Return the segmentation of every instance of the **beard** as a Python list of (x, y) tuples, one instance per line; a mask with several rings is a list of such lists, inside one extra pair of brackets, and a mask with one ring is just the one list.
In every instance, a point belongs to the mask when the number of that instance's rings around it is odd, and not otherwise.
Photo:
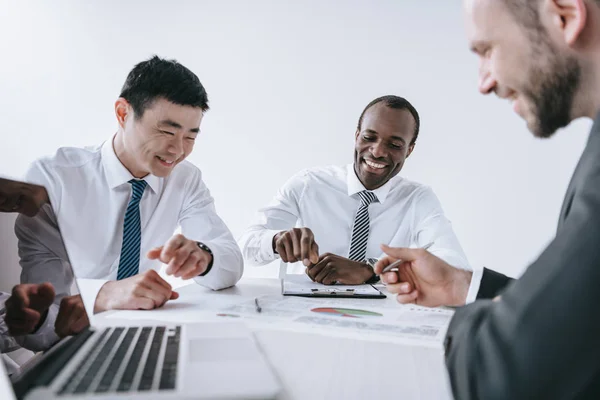
[(530, 85), (523, 92), (532, 106), (533, 121), (527, 125), (534, 136), (542, 138), (550, 138), (558, 129), (566, 127), (571, 122), (574, 99), (581, 82), (581, 66), (577, 60), (571, 57), (567, 58), (557, 56), (558, 52), (548, 46), (545, 55), (550, 58), (545, 65), (532, 68), (529, 75), (530, 79)]

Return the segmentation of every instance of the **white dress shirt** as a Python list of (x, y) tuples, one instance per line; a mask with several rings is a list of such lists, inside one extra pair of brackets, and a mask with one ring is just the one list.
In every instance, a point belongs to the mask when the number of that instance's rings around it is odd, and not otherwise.
[[(110, 280), (116, 280), (122, 243), (124, 217), (131, 193), (131, 185), (127, 182), (134, 178), (116, 157), (111, 138), (101, 145), (93, 148), (60, 148), (54, 156), (35, 161), (26, 175), (27, 181), (45, 186), (73, 268), (78, 281), (84, 281), (86, 290), (81, 292), (89, 314), (102, 284)], [(172, 236), (178, 227), (186, 238), (202, 242), (213, 251), (213, 266), (207, 275), (194, 278), (197, 284), (216, 290), (235, 285), (243, 274), (243, 257), (229, 229), (217, 214), (212, 196), (203, 181), (200, 170), (189, 162), (185, 161), (174, 167), (169, 176), (164, 178), (149, 175), (142, 179), (148, 182), (140, 203), (141, 231), (141, 251), (139, 272), (160, 268), (160, 262), (146, 258), (146, 253), (153, 248), (163, 246)], [(23, 226), (19, 217), (15, 227), (19, 242), (22, 270), (22, 282), (52, 282), (59, 297), (69, 294), (69, 266), (48, 252), (45, 245), (33, 235), (27, 235), (27, 230), (38, 230)]]
[[(295, 175), (282, 187), (269, 205), (259, 210), (256, 224), (252, 225), (238, 240), (245, 259), (252, 265), (264, 265), (278, 258), (272, 247), (272, 239), (278, 232), (296, 227), (306, 227), (312, 230), (320, 253), (330, 253), (345, 257), (349, 254), (353, 224), (360, 201), (357, 193), (366, 189), (355, 174), (354, 168), (352, 164), (345, 166), (332, 166), (307, 169)], [(397, 175), (381, 187), (372, 191), (379, 201), (369, 204), (370, 230), (366, 254), (366, 258), (380, 258), (384, 255), (379, 245), (385, 244), (395, 247), (422, 247), (430, 242), (434, 243), (429, 251), (454, 266), (463, 269), (472, 270), (449, 221), (445, 216), (439, 201), (433, 191), (428, 187), (405, 179)], [(288, 273), (304, 273), (304, 265), (288, 266)]]

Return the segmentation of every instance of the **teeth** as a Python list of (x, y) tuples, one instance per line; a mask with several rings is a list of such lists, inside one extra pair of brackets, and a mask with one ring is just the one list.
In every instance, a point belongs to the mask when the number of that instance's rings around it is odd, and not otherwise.
[(171, 164), (175, 161), (169, 161), (159, 156), (157, 156), (160, 160), (168, 164)]
[(373, 168), (380, 169), (385, 168), (386, 165), (382, 164), (373, 163), (373, 162), (366, 160), (365, 161), (367, 164), (368, 165)]

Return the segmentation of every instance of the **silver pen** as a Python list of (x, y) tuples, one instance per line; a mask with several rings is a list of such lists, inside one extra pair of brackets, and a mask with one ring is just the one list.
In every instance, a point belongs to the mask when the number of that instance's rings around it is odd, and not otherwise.
[[(398, 260), (389, 265), (383, 269), (381, 274), (388, 273), (386, 272), (390, 272), (393, 270), (398, 271), (397, 267), (402, 263), (403, 263), (403, 260), (399, 259)], [(434, 243), (435, 242), (431, 242), (420, 248), (427, 251)]]
[(255, 308), (256, 312), (261, 313), (262, 309), (259, 304), (258, 299), (259, 298), (255, 298)]

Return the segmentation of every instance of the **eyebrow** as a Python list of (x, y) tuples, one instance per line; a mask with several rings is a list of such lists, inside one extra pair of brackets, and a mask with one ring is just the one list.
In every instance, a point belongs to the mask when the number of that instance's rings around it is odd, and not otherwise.
[[(406, 142), (404, 138), (399, 136), (392, 136), (391, 139), (394, 140), (402, 141), (405, 145), (406, 143)], [(375, 130), (369, 129), (365, 129), (365, 132), (371, 134), (378, 135), (378, 134)]]
[[(172, 120), (168, 119), (167, 119), (159, 122), (159, 126), (161, 125), (165, 125), (178, 129), (183, 129), (182, 125)], [(197, 128), (194, 128), (190, 129), (190, 132), (199, 133), (200, 130), (198, 126)]]

